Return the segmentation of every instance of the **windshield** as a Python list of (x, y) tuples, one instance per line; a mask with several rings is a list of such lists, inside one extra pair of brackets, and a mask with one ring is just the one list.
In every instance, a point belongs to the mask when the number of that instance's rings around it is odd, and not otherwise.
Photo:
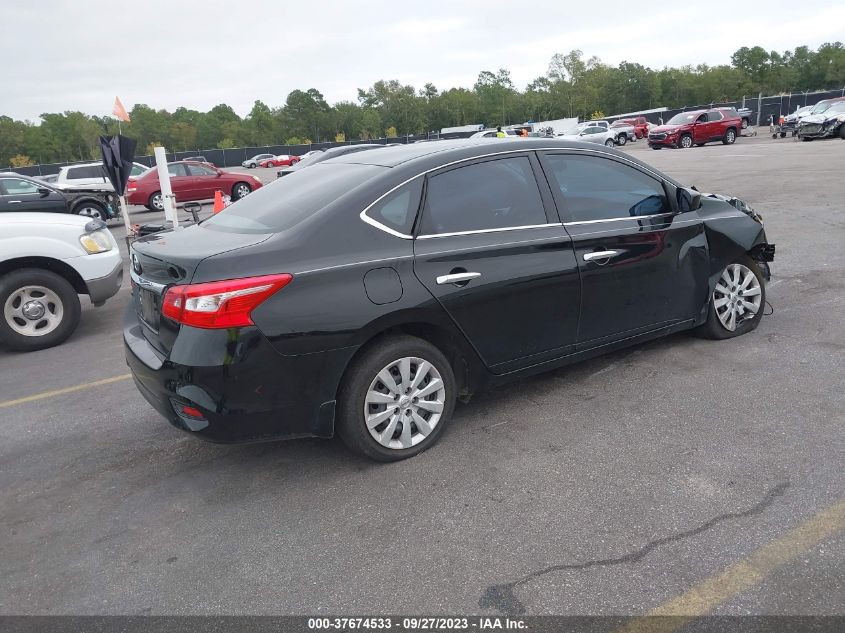
[(209, 229), (237, 233), (275, 233), (288, 230), (327, 206), (364, 182), (387, 169), (379, 166), (341, 163), (337, 164), (323, 164), (311, 169), (300, 170), (259, 189), (203, 222), (202, 226)]
[(698, 115), (698, 113), (692, 112), (686, 112), (677, 114), (667, 121), (667, 125), (681, 125), (685, 124), (692, 123)]
[(845, 112), (845, 102), (838, 102), (832, 105), (824, 112), (829, 115)]
[(829, 102), (822, 101), (814, 106), (811, 112), (813, 114), (817, 114), (825, 112), (829, 108), (833, 105)]

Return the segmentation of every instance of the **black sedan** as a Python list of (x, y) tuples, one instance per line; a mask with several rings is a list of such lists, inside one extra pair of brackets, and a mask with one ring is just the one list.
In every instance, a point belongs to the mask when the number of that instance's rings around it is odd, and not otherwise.
[(625, 154), (593, 145), (544, 139), (464, 140), (388, 148), (331, 159), (272, 183), (195, 227), (139, 239), (132, 251), (133, 299), (125, 315), (124, 332), (127, 360), (141, 394), (175, 426), (210, 441), (235, 442), (338, 434), (355, 452), (387, 462), (409, 457), (431, 446), (449, 425), (456, 399), (465, 400), (482, 388), (683, 330), (692, 330), (709, 338), (726, 339), (754, 331), (762, 318), (773, 245), (768, 244), (760, 216), (738, 199), (697, 193)]
[(89, 188), (76, 187), (64, 190), (40, 180), (12, 172), (0, 172), (0, 212), (54, 212), (84, 215), (104, 221), (116, 216), (116, 202), (112, 193), (99, 190), (95, 187)]

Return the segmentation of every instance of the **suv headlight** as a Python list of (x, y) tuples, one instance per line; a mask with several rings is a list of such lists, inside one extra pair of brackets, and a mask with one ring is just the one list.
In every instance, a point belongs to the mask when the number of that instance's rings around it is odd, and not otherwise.
[(91, 233), (81, 235), (79, 239), (80, 243), (87, 253), (94, 254), (105, 252), (112, 249), (112, 241), (108, 233), (104, 230), (99, 230)]

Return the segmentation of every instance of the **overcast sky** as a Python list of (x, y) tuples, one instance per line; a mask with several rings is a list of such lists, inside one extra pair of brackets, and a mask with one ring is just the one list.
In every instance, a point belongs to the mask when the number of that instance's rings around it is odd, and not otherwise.
[(180, 105), (203, 111), (224, 102), (244, 116), (257, 98), (274, 107), (282, 104), (291, 89), (318, 88), (330, 102), (357, 99), (357, 88), (366, 88), (379, 79), (398, 79), (419, 88), (429, 80), (440, 90), (458, 86), (471, 87), (480, 70), (509, 69), (518, 89), (545, 72), (552, 54), (578, 48), (613, 65), (625, 60), (657, 68), (699, 63), (728, 64), (731, 53), (744, 44), (782, 51), (805, 43), (812, 47), (844, 37), (845, 6), (828, 0), (772, 1), (750, 4), (720, 4), (672, 0), (662, 3), (617, 2), (579, 3), (583, 10), (564, 2), (392, 0), (388, 1), (292, 0), (136, 0), (129, 2), (90, 0), (6, 0), (0, 13), (0, 58), (3, 68), (0, 114), (33, 121), (43, 112), (78, 110), (91, 114), (110, 114), (115, 94), (120, 96), (128, 111), (137, 102), (172, 111)]

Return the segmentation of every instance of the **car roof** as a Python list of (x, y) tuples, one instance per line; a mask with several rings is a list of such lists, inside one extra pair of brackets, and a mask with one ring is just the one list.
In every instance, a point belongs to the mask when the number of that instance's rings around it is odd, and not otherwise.
[(490, 139), (485, 138), (442, 140), (436, 143), (410, 144), (384, 148), (377, 152), (365, 151), (328, 159), (320, 164), (353, 163), (389, 167), (394, 167), (427, 159), (436, 159), (437, 163), (445, 164), (453, 160), (463, 160), (503, 152), (524, 150), (528, 151), (540, 149), (588, 149), (596, 151), (611, 151), (597, 144), (577, 141), (559, 140), (554, 138), (518, 137)]

